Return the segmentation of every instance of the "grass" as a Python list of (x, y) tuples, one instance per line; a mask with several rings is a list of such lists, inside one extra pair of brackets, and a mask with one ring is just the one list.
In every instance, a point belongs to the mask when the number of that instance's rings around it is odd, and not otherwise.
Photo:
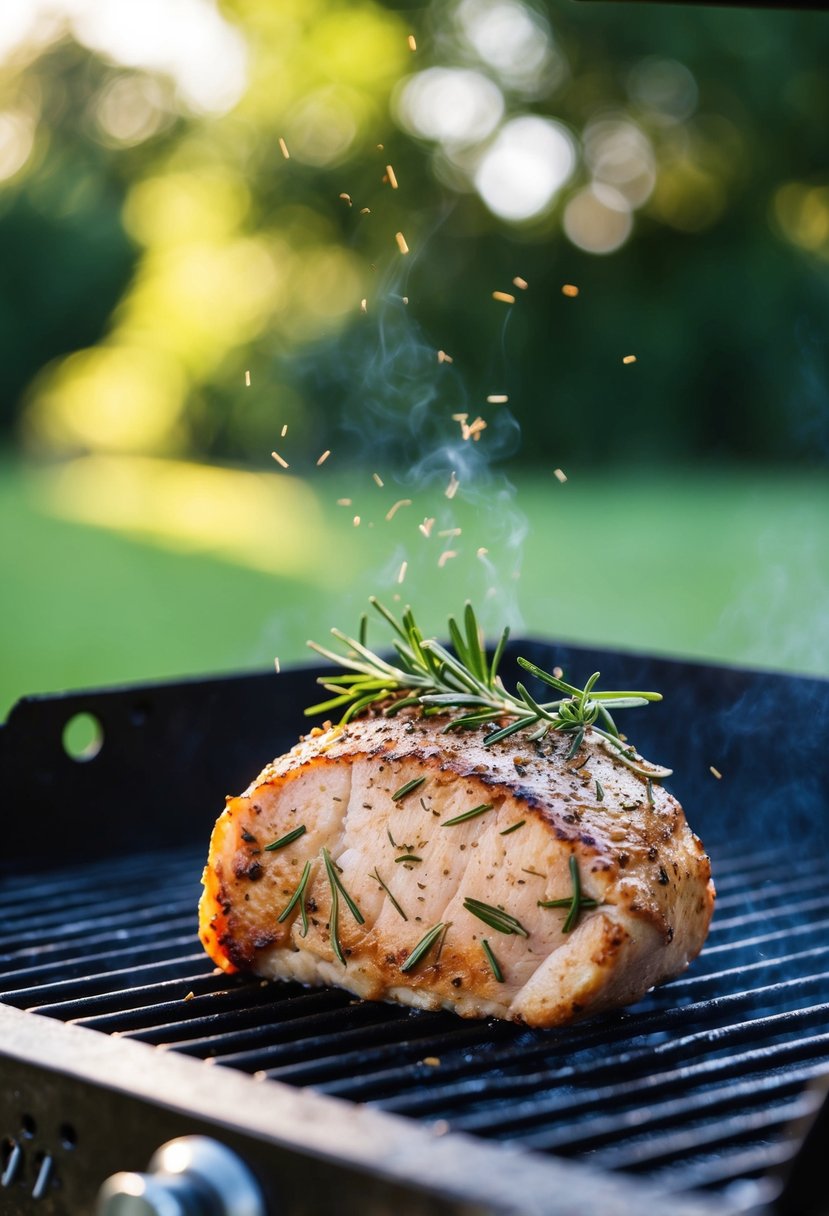
[[(415, 492), (403, 486), (376, 487), (367, 471), (321, 471), (306, 483), (280, 473), (250, 474), (185, 465), (80, 463), (69, 469), (29, 469), (7, 458), (0, 469), (0, 719), (20, 694), (271, 665), (304, 659), (307, 636), (323, 640), (331, 624), (352, 628), (370, 593), (411, 602), (429, 630), (445, 633), (445, 616), (472, 597), (492, 633), (504, 619), (544, 637), (829, 675), (829, 486), (825, 477), (777, 470), (593, 474), (572, 469), (566, 486), (542, 474), (523, 475), (514, 498), (494, 483), (476, 503), (444, 498), (443, 484)], [(386, 522), (389, 506), (403, 496), (415, 500)], [(428, 541), (415, 526), (429, 515), (437, 518)], [(403, 584), (397, 582), (403, 560), (408, 562)], [(457, 526), (461, 536), (437, 536)]]

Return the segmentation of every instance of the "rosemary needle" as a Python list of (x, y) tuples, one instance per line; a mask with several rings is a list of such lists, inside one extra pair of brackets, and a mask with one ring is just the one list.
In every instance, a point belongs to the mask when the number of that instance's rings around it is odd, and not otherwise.
[(379, 874), (379, 872), (376, 867), (374, 871), (370, 877), (374, 877), (379, 883), (386, 893), (393, 906), (405, 922), (409, 920), (405, 913), (388, 886)]
[(299, 903), (302, 922), (302, 937), (306, 936), (308, 928), (307, 912), (305, 905), (304, 894), (311, 871), (311, 861), (307, 861), (298, 884), (288, 903), (278, 917), (278, 922), (282, 924), (288, 917), (298, 902)]
[(467, 821), (477, 817), (494, 808), (492, 803), (481, 804), (449, 820), (443, 822), (441, 826), (453, 826)]
[(599, 901), (582, 895), (580, 877), (576, 855), (571, 855), (569, 865), (573, 890), (572, 896), (553, 900), (537, 901), (537, 906), (548, 908), (570, 908), (562, 928), (562, 933), (569, 933), (576, 927), (582, 909), (599, 907)]
[(510, 834), (516, 831), (526, 824), (526, 820), (522, 819), (499, 833), (500, 835), (505, 836)]
[(420, 863), (423, 859), (416, 855), (407, 853), (397, 857), (394, 859), (396, 864), (401, 863)]
[(396, 802), (401, 800), (416, 789), (420, 787), (426, 780), (426, 776), (420, 776), (409, 781), (402, 786), (391, 795), (392, 800)]
[(418, 964), (432, 948), (446, 927), (442, 921), (427, 932), (416, 945), (400, 968), (401, 972), (407, 972), (415, 968)]
[(337, 958), (343, 965), (347, 965), (339, 940), (339, 894), (341, 893), (358, 924), (364, 924), (364, 919), (358, 907), (346, 890), (336, 870), (327, 848), (323, 847), (322, 852), (331, 891), (331, 903), (329, 919), (329, 926), (331, 945)]
[(299, 826), (273, 842), (264, 847), (264, 851), (277, 851), (290, 844), (306, 833), (307, 829), (304, 824)]
[(500, 967), (496, 959), (487, 939), (482, 939), (481, 944), (485, 955), (495, 978), (496, 982), (503, 983), (503, 975)]
[(501, 908), (486, 904), (482, 901), (467, 897), (463, 903), (464, 908), (473, 915), (497, 931), (507, 935), (519, 935), (527, 938), (530, 934), (517, 919)]
[[(363, 624), (354, 638), (336, 628), (331, 631), (344, 653), (309, 642), (310, 647), (342, 669), (342, 674), (320, 677), (318, 682), (334, 697), (304, 710), (307, 715), (342, 709), (342, 724), (376, 705), (388, 717), (407, 707), (418, 707), (426, 714), (443, 714), (455, 709), (463, 711), (445, 724), (444, 731), (478, 728), (505, 718), (508, 722), (483, 737), (484, 746), (492, 746), (521, 730), (533, 728), (530, 738), (537, 742), (552, 730), (573, 736), (566, 758), (572, 760), (584, 742), (588, 730), (615, 759), (641, 776), (655, 781), (671, 775), (669, 769), (644, 764), (621, 739), (610, 711), (639, 707), (662, 699), (657, 692), (596, 690), (597, 672), (580, 689), (522, 657), (517, 660), (523, 669), (555, 690), (556, 699), (539, 703), (522, 683), (516, 682), (515, 691), (508, 690), (497, 673), (509, 633), (505, 628), (490, 661), (486, 654), (473, 608), (466, 604), (462, 625), (450, 617), (449, 634), (454, 649), (450, 651), (434, 638), (425, 637), (408, 606), (399, 619), (373, 596), (370, 604), (394, 633), (395, 659), (387, 660), (368, 648)], [(424, 776), (407, 783), (391, 796), (396, 801), (427, 780)]]
[(604, 790), (602, 785), (598, 779), (596, 779), (595, 784), (597, 801), (604, 801)]

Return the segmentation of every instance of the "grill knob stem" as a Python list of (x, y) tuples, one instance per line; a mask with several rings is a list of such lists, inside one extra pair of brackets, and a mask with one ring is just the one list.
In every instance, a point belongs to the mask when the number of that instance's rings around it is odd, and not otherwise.
[(169, 1141), (154, 1154), (146, 1173), (119, 1172), (105, 1181), (98, 1195), (96, 1216), (267, 1216), (262, 1193), (254, 1176), (238, 1155), (217, 1141), (203, 1136), (188, 1136)]

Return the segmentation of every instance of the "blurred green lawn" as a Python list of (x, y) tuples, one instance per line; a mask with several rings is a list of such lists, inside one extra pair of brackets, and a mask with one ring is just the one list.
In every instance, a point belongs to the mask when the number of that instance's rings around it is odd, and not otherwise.
[[(462, 537), (425, 540), (416, 529), (431, 503), (397, 486), (377, 490), (366, 471), (337, 471), (294, 486), (298, 495), (294, 515), (284, 501), (256, 500), (256, 543), (193, 546), (192, 536), (159, 526), (147, 531), (83, 522), (54, 491), (58, 471), (27, 469), (9, 459), (0, 464), (0, 718), (20, 694), (270, 665), (277, 654), (282, 664), (302, 659), (307, 636), (323, 640), (331, 624), (352, 629), (369, 593), (411, 601), (429, 631), (444, 632), (445, 615), (473, 597), (490, 629), (520, 608), (524, 631), (550, 638), (829, 675), (829, 483), (824, 475), (774, 471), (694, 470), (613, 472), (605, 477), (571, 468), (566, 486), (538, 473), (521, 476), (514, 503), (493, 493), (476, 506), (456, 500), (450, 505)], [(527, 516), (520, 580), (511, 577), (519, 555), (509, 551), (509, 527)], [(494, 578), (475, 550), (490, 537), (498, 571)], [(279, 473), (234, 475), (274, 491)], [(385, 522), (389, 504), (407, 494), (416, 500)], [(446, 545), (454, 545), (459, 556), (436, 562)], [(432, 514), (448, 506), (439, 488)], [(402, 560), (409, 562), (403, 586), (396, 584)], [(351, 494), (354, 506), (337, 507), (336, 499)], [(351, 521), (362, 510), (360, 527)]]

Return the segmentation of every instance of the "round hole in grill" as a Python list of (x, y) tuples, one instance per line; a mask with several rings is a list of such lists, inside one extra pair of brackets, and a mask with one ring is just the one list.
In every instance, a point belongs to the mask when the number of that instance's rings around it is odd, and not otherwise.
[(68, 1123), (62, 1123), (59, 1129), (59, 1135), (61, 1144), (65, 1149), (70, 1150), (75, 1148), (77, 1144), (77, 1132), (73, 1125)]
[(104, 734), (101, 722), (95, 715), (84, 712), (73, 715), (67, 722), (63, 730), (62, 741), (65, 752), (72, 759), (79, 762), (86, 762), (95, 758), (103, 746)]
[(36, 1121), (32, 1115), (27, 1113), (22, 1115), (21, 1124), (23, 1135), (28, 1138), (33, 1138), (37, 1132), (37, 1125)]

